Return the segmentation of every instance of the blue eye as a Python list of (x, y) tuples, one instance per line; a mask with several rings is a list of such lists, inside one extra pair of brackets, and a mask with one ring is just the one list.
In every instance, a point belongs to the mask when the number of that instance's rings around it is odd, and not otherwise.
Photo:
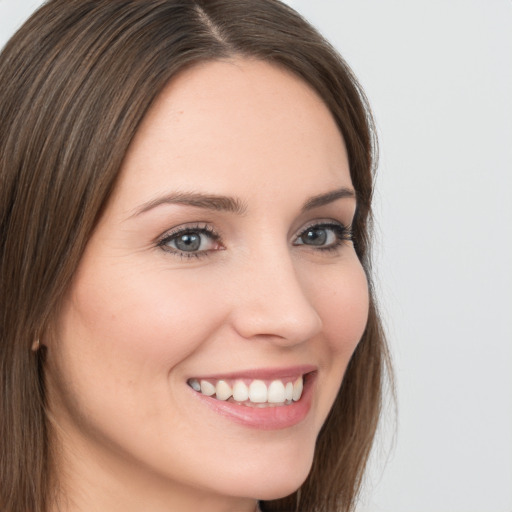
[(305, 245), (324, 250), (327, 249), (333, 249), (340, 245), (343, 241), (352, 240), (350, 229), (339, 223), (324, 223), (310, 226), (301, 233), (300, 233), (295, 242), (294, 245)]
[(191, 232), (192, 233), (186, 233), (179, 236), (170, 242), (173, 243), (177, 249), (188, 252), (195, 251), (199, 250), (201, 246), (202, 242), (202, 238), (200, 234)]
[(219, 237), (209, 226), (186, 227), (167, 234), (159, 243), (158, 245), (168, 252), (175, 253), (181, 256), (187, 257), (194, 256), (200, 256), (205, 254), (209, 251), (219, 249)]

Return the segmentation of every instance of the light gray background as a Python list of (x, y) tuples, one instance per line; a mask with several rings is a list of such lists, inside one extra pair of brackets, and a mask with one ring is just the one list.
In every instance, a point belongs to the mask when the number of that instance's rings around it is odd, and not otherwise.
[[(376, 196), (377, 232), (376, 257), (380, 302), (395, 360), (398, 390), (398, 420), (395, 434), (391, 412), (382, 430), (380, 444), (373, 457), (359, 512), (512, 512), (512, 162), (512, 2), (508, 0), (288, 0), (333, 42), (360, 78), (373, 106), (382, 146)], [(29, 0), (0, 0), (0, 46), (40, 2)]]

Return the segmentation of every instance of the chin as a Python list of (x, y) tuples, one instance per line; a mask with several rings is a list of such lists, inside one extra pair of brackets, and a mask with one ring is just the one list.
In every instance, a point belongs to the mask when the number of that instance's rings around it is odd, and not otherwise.
[(261, 491), (255, 496), (259, 500), (268, 501), (280, 499), (290, 495), (296, 491), (303, 483), (309, 474), (309, 470), (298, 478), (287, 478), (286, 475), (278, 481), (269, 482), (268, 487), (262, 491)]
[(240, 482), (240, 486), (241, 494), (265, 501), (280, 499), (289, 495), (296, 491), (304, 482), (310, 473), (313, 459), (313, 450), (308, 453), (301, 452), (299, 457), (293, 457), (290, 461), (283, 460), (269, 459), (262, 469), (249, 472), (243, 482)]

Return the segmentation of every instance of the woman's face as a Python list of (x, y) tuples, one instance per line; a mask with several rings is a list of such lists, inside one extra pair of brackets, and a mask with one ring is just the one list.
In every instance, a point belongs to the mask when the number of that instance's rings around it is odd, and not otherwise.
[(333, 403), (348, 362), (365, 328), (368, 308), (367, 282), (349, 236), (356, 205), (344, 142), (327, 107), (303, 81), (277, 67), (256, 61), (209, 62), (180, 73), (164, 90), (144, 120), (125, 159), (117, 187), (85, 251), (57, 323), (56, 335), (48, 343), (46, 371), (50, 415), (60, 448), (58, 463), (64, 488), (83, 499), (91, 485), (104, 510), (129, 510), (143, 502), (146, 510), (158, 510), (172, 501), (176, 510), (214, 508), (216, 501), (236, 500), (240, 511), (245, 498), (273, 499), (293, 492), (307, 476), (312, 460), (316, 437)]

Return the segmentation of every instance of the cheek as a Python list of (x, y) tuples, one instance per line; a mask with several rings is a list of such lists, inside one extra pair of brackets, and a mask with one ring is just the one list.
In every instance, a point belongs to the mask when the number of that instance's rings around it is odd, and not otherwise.
[(368, 284), (365, 273), (355, 253), (335, 263), (321, 268), (316, 267), (314, 272), (307, 268), (301, 268), (302, 285), (322, 322), (322, 330), (311, 342), (309, 346), (319, 364), (319, 371), (317, 379), (318, 394), (314, 403), (314, 433), (318, 434), (338, 394), (346, 368), (364, 332), (368, 318), (369, 304)]
[(76, 283), (70, 305), (73, 317), (70, 322), (74, 331), (67, 334), (76, 338), (77, 334), (100, 352), (108, 353), (119, 360), (130, 360), (138, 364), (142, 362), (157, 361), (162, 367), (171, 368), (192, 353), (210, 332), (214, 331), (221, 322), (222, 314), (214, 308), (217, 302), (208, 288), (195, 281), (191, 273), (143, 271), (136, 272), (119, 267), (107, 275), (81, 277)]
[[(179, 380), (181, 363), (197, 351), (222, 322), (223, 315), (219, 301), (215, 301), (209, 288), (192, 281), (191, 273), (185, 275), (153, 268), (145, 271), (135, 267), (128, 269), (119, 265), (100, 272), (88, 272), (87, 268), (78, 273), (60, 316), (54, 344), (49, 347), (46, 371), (50, 407), (54, 415), (64, 417), (72, 425), (78, 425), (96, 439), (105, 434), (143, 454), (145, 440), (161, 430), (162, 437), (170, 427), (179, 427), (184, 415), (171, 413), (169, 404), (175, 397), (170, 391), (170, 378)], [(114, 418), (125, 418), (121, 425)]]
[(317, 310), (322, 318), (324, 335), (329, 344), (331, 351), (344, 354), (352, 354), (363, 334), (367, 322), (369, 306), (369, 299), (368, 284), (364, 270), (357, 259), (343, 269), (338, 269), (330, 275), (326, 276), (326, 280), (323, 287), (315, 290), (314, 297)]

